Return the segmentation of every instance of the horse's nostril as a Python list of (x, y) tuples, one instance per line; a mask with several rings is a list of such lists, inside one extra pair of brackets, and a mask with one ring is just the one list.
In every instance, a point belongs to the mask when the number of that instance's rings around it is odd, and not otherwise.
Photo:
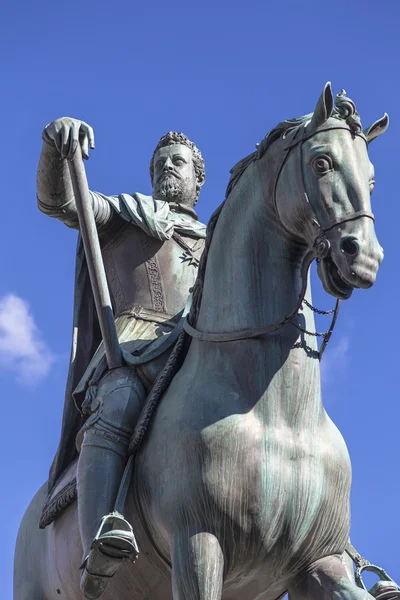
[(359, 245), (356, 239), (352, 237), (346, 237), (342, 239), (340, 243), (341, 251), (345, 254), (352, 257), (356, 256), (359, 252)]

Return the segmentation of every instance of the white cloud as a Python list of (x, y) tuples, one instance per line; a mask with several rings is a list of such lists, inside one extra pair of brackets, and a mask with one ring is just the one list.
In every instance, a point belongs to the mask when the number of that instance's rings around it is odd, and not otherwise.
[(8, 294), (0, 299), (0, 368), (14, 372), (18, 382), (27, 385), (36, 383), (47, 376), (55, 359), (42, 337), (40, 332), (31, 313), (29, 305), (26, 301), (14, 294)]
[(329, 343), (321, 362), (321, 375), (322, 383), (326, 385), (342, 374), (344, 374), (349, 364), (350, 356), (349, 349), (350, 351), (350, 341), (348, 336), (343, 336), (335, 343), (331, 347)]

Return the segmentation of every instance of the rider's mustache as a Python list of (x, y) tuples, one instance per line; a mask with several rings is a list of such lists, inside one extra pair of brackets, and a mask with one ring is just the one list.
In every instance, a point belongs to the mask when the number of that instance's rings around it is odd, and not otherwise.
[(172, 170), (165, 170), (167, 171), (162, 171), (162, 172), (158, 178), (157, 180), (158, 182), (162, 180), (164, 178), (170, 175), (178, 179), (182, 179), (182, 178), (179, 173), (176, 172)]

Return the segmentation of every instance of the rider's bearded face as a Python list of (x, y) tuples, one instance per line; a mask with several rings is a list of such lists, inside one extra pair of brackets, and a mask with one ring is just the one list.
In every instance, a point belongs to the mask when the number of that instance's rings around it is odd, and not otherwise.
[(153, 194), (156, 199), (164, 200), (186, 205), (193, 206), (196, 198), (196, 176), (193, 162), (191, 149), (184, 145), (175, 144), (169, 146), (163, 147), (158, 150), (154, 157), (153, 164), (154, 169), (153, 182)]

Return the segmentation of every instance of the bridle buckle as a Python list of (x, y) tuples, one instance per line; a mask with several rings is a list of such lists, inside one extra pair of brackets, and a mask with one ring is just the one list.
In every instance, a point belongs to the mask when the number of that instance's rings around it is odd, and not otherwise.
[(317, 259), (321, 260), (322, 259), (326, 257), (330, 251), (331, 245), (328, 239), (323, 235), (316, 239), (314, 246), (315, 246), (315, 252)]

